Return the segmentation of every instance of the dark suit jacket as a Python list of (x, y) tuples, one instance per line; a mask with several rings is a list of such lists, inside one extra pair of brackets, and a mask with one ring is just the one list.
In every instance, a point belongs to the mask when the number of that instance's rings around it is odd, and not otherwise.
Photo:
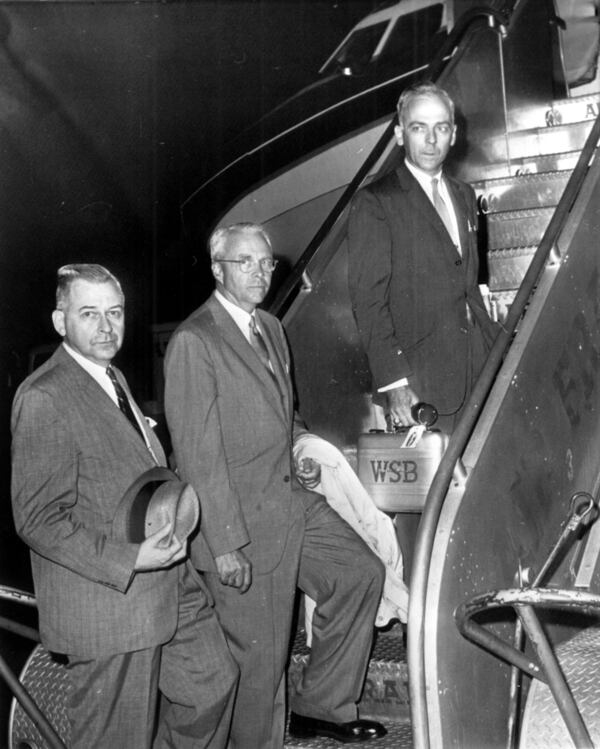
[(165, 409), (178, 469), (182, 478), (194, 486), (200, 498), (202, 509), (201, 531), (191, 546), (191, 559), (198, 569), (215, 571), (214, 557), (242, 547), (257, 573), (268, 573), (278, 565), (284, 549), (288, 530), (296, 519), (303, 516), (303, 491), (294, 491), (291, 448), (294, 432), (302, 428), (294, 413), (288, 349), (281, 324), (270, 314), (257, 309), (258, 320), (278, 379), (276, 384), (225, 308), (213, 296), (180, 325), (169, 342), (165, 362)]
[[(358, 192), (351, 207), (348, 232), (349, 252), (349, 286), (353, 311), (372, 372), (374, 390), (406, 377), (422, 400), (433, 403), (441, 413), (455, 413), (463, 404), (467, 396), (468, 371), (472, 364), (477, 372), (484, 360), (472, 361), (471, 350), (487, 351), (495, 335), (495, 326), (488, 317), (478, 286), (478, 263), (476, 237), (477, 218), (475, 196), (471, 186), (445, 175), (458, 220), (463, 256), (459, 254), (430, 200), (406, 166), (403, 165)], [(467, 303), (476, 323), (474, 327), (467, 323)], [(484, 345), (473, 346), (472, 336), (484, 337)]]
[[(23, 382), (14, 399), (12, 418), (13, 441), (12, 488), (13, 510), (17, 532), (30, 547), (42, 642), (49, 650), (87, 657), (129, 652), (164, 642), (171, 638), (177, 624), (178, 566), (169, 570), (134, 574), (133, 569), (139, 547), (113, 538), (112, 523), (119, 501), (128, 487), (142, 473), (156, 464), (136, 430), (95, 380), (60, 345), (54, 355)], [(164, 452), (150, 429), (146, 430), (157, 459), (164, 465)], [(123, 376), (117, 373), (129, 396)]]

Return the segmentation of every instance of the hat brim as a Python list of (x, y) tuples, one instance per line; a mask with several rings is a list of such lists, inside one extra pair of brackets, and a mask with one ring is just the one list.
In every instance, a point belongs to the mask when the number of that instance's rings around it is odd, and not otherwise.
[(113, 537), (131, 543), (141, 543), (149, 536), (157, 532), (172, 520), (172, 533), (161, 542), (168, 546), (173, 535), (181, 542), (186, 540), (198, 524), (200, 517), (200, 504), (196, 493), (191, 485), (180, 480), (173, 471), (162, 467), (155, 467), (143, 473), (128, 489), (119, 504), (113, 522)]

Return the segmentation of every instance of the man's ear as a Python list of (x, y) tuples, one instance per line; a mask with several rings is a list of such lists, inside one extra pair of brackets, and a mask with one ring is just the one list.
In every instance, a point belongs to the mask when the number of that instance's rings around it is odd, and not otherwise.
[(214, 277), (219, 283), (223, 283), (223, 269), (221, 264), (217, 260), (211, 264), (211, 269)]
[(54, 310), (52, 314), (52, 321), (55, 329), (59, 334), (64, 337), (66, 333), (65, 320), (64, 312), (61, 310)]
[(396, 125), (394, 129), (394, 134), (396, 139), (397, 145), (402, 146), (403, 144), (403, 129), (401, 125)]

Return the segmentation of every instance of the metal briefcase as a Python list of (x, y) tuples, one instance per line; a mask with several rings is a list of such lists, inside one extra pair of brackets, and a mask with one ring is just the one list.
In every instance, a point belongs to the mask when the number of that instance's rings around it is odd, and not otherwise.
[(448, 442), (448, 436), (438, 430), (426, 429), (412, 447), (403, 447), (411, 428), (402, 428), (396, 432), (373, 431), (359, 435), (357, 450), (358, 477), (378, 508), (388, 512), (418, 512), (422, 511), (428, 491)]

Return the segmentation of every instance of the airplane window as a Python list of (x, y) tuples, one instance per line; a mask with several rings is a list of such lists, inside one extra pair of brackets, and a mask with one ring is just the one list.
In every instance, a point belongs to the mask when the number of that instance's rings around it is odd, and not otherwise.
[(378, 60), (398, 66), (401, 72), (419, 67), (429, 63), (437, 50), (445, 39), (445, 32), (440, 31), (443, 9), (442, 4), (437, 4), (416, 12), (399, 17), (396, 22)]
[(322, 70), (322, 74), (327, 75), (339, 72), (341, 68), (349, 68), (354, 71), (361, 69), (371, 61), (374, 52), (389, 23), (386, 21), (356, 30), (346, 41), (326, 67)]

